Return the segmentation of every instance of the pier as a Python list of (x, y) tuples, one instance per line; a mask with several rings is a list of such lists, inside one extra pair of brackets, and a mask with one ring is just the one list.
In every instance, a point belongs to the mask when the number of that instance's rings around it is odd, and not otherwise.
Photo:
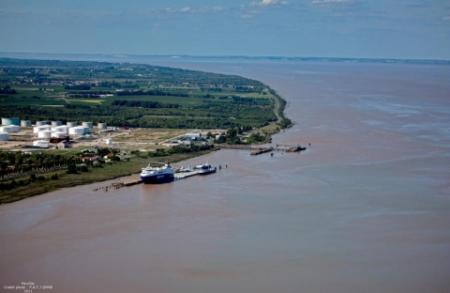
[(307, 148), (301, 145), (287, 145), (277, 144), (274, 146), (265, 146), (243, 145), (230, 145), (222, 144), (221, 143), (220, 148), (227, 149), (232, 149), (247, 150), (251, 151), (249, 155), (258, 155), (271, 152), (283, 152), (292, 153), (305, 151)]
[(184, 179), (195, 176), (200, 174), (200, 171), (196, 170), (189, 172), (181, 172), (175, 173), (175, 180), (179, 180)]
[[(274, 146), (266, 146), (244, 145), (233, 145), (221, 144), (219, 147), (223, 149), (233, 149), (246, 150), (250, 151), (250, 155), (255, 156), (267, 153), (271, 153), (272, 157), (274, 152), (278, 152), (295, 153), (305, 151), (307, 148), (301, 145), (287, 145), (277, 144)], [(139, 176), (133, 175), (123, 179), (121, 182), (116, 182), (106, 186), (96, 188), (94, 191), (102, 191), (107, 192), (111, 190), (114, 190), (135, 185), (143, 183)], [(199, 175), (202, 172), (199, 170), (194, 170), (186, 172), (175, 172), (174, 176), (175, 181), (184, 179)], [(219, 166), (218, 170), (221, 170), (221, 166)]]
[(123, 186), (131, 186), (142, 183), (142, 181), (139, 176), (134, 176), (127, 178), (122, 182)]
[[(93, 191), (101, 191), (106, 192), (123, 188), (124, 187), (128, 187), (139, 184), (143, 183), (143, 182), (138, 175), (133, 175), (122, 179), (124, 180), (119, 182), (115, 182), (108, 185), (95, 188)], [(175, 181), (184, 179), (199, 175), (201, 174), (201, 170), (192, 170), (194, 171), (186, 172), (178, 172), (174, 173)]]

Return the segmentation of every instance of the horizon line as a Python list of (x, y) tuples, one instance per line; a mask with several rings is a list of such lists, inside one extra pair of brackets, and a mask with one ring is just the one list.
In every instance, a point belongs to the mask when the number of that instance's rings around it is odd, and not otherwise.
[(72, 56), (76, 55), (81, 56), (96, 56), (94, 55), (103, 56), (107, 56), (115, 58), (122, 57), (152, 57), (187, 58), (202, 58), (221, 59), (225, 58), (238, 59), (274, 59), (297, 60), (345, 60), (378, 61), (396, 61), (424, 63), (436, 62), (441, 63), (450, 63), (450, 59), (436, 58), (410, 58), (388, 57), (353, 57), (323, 56), (295, 56), (273, 55), (209, 55), (175, 54), (150, 54), (128, 53), (60, 53), (38, 52), (28, 52), (0, 51), (0, 55), (7, 54), (30, 55), (51, 55)]

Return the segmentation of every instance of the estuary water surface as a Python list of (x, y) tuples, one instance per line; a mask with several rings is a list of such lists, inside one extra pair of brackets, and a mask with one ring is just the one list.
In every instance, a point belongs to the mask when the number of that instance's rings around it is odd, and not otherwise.
[(297, 123), (294, 127), (274, 137), (274, 143), (312, 144), (306, 153), (251, 156), (246, 151), (224, 150), (191, 160), (190, 164), (206, 161), (229, 166), (215, 175), (193, 178), (159, 186), (141, 185), (106, 193), (93, 191), (101, 183), (61, 190), (0, 207), (0, 282), (2, 286), (27, 281), (54, 286), (53, 292), (392, 292), (450, 292), (450, 66), (436, 65), (317, 62), (225, 61), (221, 62), (161, 58), (139, 61), (241, 75), (263, 81), (275, 89), (288, 101), (287, 116)]

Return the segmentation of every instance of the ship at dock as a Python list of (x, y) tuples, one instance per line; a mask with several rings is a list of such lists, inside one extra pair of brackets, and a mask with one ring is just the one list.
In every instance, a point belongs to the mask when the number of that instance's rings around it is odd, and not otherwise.
[(166, 183), (174, 181), (175, 176), (174, 175), (175, 173), (173, 169), (169, 164), (166, 164), (161, 167), (154, 167), (150, 166), (150, 165), (145, 168), (143, 168), (140, 174), (140, 178), (144, 183), (157, 184), (162, 183)]
[(209, 164), (202, 164), (194, 167), (194, 171), (197, 171), (199, 175), (205, 175), (209, 174), (214, 173), (216, 172), (216, 168)]

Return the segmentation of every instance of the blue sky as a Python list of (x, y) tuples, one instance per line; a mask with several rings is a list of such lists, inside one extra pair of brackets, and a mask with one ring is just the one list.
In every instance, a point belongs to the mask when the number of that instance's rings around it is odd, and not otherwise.
[(0, 0), (0, 51), (8, 52), (142, 54), (233, 55), (264, 56), (314, 56), (339, 57), (412, 58), (450, 59), (450, 0), (264, 0), (185, 0), (181, 1), (141, 0), (116, 1), (112, 0)]

